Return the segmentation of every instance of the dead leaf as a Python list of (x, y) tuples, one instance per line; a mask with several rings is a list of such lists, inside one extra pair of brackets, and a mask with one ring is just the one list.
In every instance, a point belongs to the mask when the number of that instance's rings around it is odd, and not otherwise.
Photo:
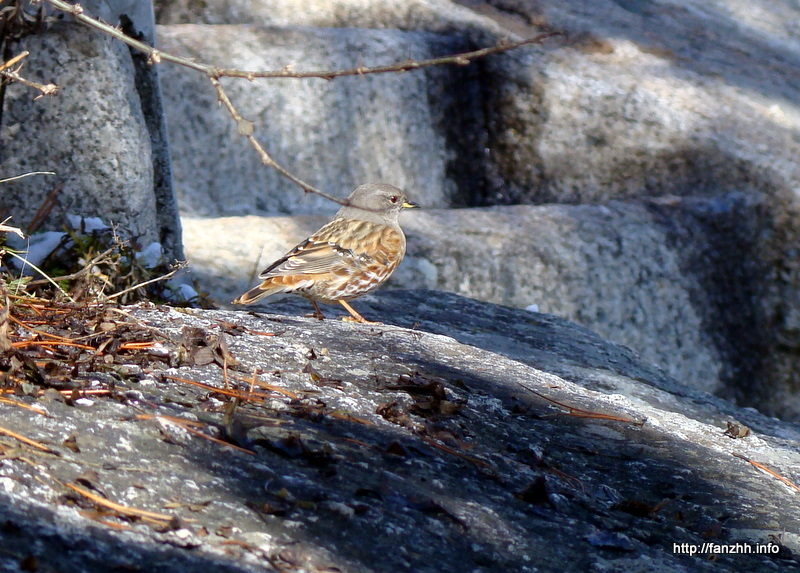
[(239, 367), (239, 362), (230, 352), (224, 337), (204, 329), (195, 327), (184, 327), (180, 342), (179, 357), (181, 362), (193, 366), (202, 366), (217, 362), (218, 366)]
[(751, 434), (751, 430), (748, 427), (738, 423), (727, 421), (727, 428), (722, 434), (733, 439), (743, 438), (748, 436)]
[(75, 453), (80, 453), (80, 449), (77, 443), (77, 438), (74, 434), (71, 435), (62, 442), (62, 446), (66, 447)]

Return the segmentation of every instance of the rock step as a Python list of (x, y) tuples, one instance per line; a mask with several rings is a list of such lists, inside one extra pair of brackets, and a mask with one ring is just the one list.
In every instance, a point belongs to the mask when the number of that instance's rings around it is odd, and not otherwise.
[[(483, 180), (477, 155), (483, 154), (485, 136), (477, 67), (448, 66), (412, 73), (344, 77), (332, 81), (321, 79), (223, 80), (226, 91), (243, 116), (254, 123), (256, 136), (280, 164), (318, 188), (341, 197), (365, 181), (386, 181), (406, 189), (428, 207), (443, 207), (468, 204), (463, 194)], [(279, 213), (333, 212), (335, 205), (314, 195), (302, 199), (298, 187), (261, 163), (255, 152), (237, 132), (231, 119), (216, 103), (217, 96), (203, 75), (179, 66), (164, 66), (163, 76), (176, 191), (184, 213), (207, 216)], [(384, 65), (408, 59), (417, 60), (469, 50), (471, 46), (463, 40), (420, 31), (299, 28), (282, 29), (251, 26), (179, 26), (159, 26), (157, 38), (162, 49), (222, 66), (248, 70), (281, 69), (288, 65), (297, 70), (325, 70)]]
[[(278, 315), (129, 306), (115, 341), (133, 334), (158, 333), (159, 353), (114, 355), (114, 374), (98, 378), (94, 386), (113, 388), (113, 395), (93, 395), (67, 404), (51, 391), (40, 398), (21, 396), (46, 417), (16, 406), (3, 408), (4, 425), (62, 455), (24, 451), (25, 459), (4, 459), (0, 495), (0, 567), (7, 571), (29, 570), (35, 554), (36, 570), (90, 573), (118, 570), (262, 573), (293, 570), (377, 573), (388, 571), (517, 571), (623, 570), (628, 571), (796, 571), (800, 501), (795, 492), (744, 460), (752, 460), (790, 479), (800, 460), (798, 427), (689, 388), (637, 360), (633, 354), (563, 319), (514, 310), (437, 291), (378, 292), (372, 309), (385, 326), (303, 318), (300, 305), (278, 305)], [(78, 485), (125, 507), (175, 516), (171, 522), (123, 521), (118, 512), (107, 511), (101, 520), (71, 503), (76, 475)], [(252, 382), (259, 386), (235, 408), (226, 408), (208, 386), (248, 391)], [(218, 362), (193, 359), (213, 348), (236, 360), (224, 370)], [(767, 555), (735, 545), (777, 543)], [(689, 556), (685, 551), (710, 546), (721, 551), (709, 564), (710, 548)], [(220, 436), (215, 443), (197, 434)]]
[[(731, 196), (727, 203), (714, 202), (718, 215), (708, 220), (709, 201), (701, 198), (667, 201), (613, 202), (607, 206), (519, 206), (450, 210), (428, 210), (405, 213), (401, 221), (408, 237), (408, 255), (389, 283), (389, 287), (438, 289), (519, 308), (535, 305), (538, 310), (571, 319), (618, 343), (628, 346), (690, 386), (735, 397), (745, 393), (751, 401), (756, 395), (751, 378), (763, 357), (755, 353), (766, 345), (774, 360), (788, 359), (768, 343), (775, 335), (757, 320), (758, 295), (765, 290), (763, 263), (752, 253), (734, 252), (717, 230), (723, 211), (737, 234), (749, 235), (755, 245), (759, 222), (745, 198)], [(201, 287), (223, 305), (248, 288), (253, 276), (329, 220), (327, 216), (183, 218), (186, 253)], [(759, 395), (763, 407), (786, 410), (784, 403)]]

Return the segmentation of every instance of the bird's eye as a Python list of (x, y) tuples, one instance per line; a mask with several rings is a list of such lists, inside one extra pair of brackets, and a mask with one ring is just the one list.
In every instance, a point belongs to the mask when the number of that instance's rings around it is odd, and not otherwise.
[(399, 197), (397, 196), (390, 196), (389, 199), (392, 204), (396, 204), (399, 200)]

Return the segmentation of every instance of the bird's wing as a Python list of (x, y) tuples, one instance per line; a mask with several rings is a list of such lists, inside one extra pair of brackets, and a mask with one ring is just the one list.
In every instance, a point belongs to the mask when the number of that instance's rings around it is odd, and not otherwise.
[(348, 269), (368, 267), (377, 258), (385, 265), (389, 264), (391, 259), (401, 260), (405, 251), (405, 239), (401, 231), (388, 226), (365, 221), (354, 221), (337, 218), (319, 230), (261, 273), (259, 279), (266, 279), (281, 276), (323, 274), (321, 273), (341, 273)]
[(330, 273), (349, 265), (357, 260), (353, 252), (330, 242), (319, 242), (308, 239), (296, 247), (289, 253), (274, 263), (259, 275), (260, 280), (280, 276)]

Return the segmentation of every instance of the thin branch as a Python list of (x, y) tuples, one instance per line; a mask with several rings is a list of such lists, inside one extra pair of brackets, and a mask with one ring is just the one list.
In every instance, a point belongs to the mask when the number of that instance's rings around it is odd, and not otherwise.
[(110, 295), (106, 297), (108, 300), (112, 300), (130, 292), (154, 283), (166, 280), (172, 277), (188, 265), (185, 261), (178, 264), (168, 273), (132, 286), (123, 290)]
[(372, 67), (359, 66), (355, 68), (336, 70), (324, 70), (295, 72), (288, 65), (280, 70), (264, 71), (251, 71), (221, 68), (164, 52), (126, 35), (119, 29), (99, 21), (84, 14), (82, 6), (58, 0), (47, 0), (53, 7), (73, 15), (78, 21), (102, 31), (146, 54), (150, 62), (157, 63), (167, 61), (194, 69), (214, 78), (227, 77), (236, 77), (251, 80), (258, 78), (310, 78), (333, 79), (339, 77), (398, 72), (402, 72), (427, 67), (447, 64), (468, 65), (472, 60), (517, 49), (526, 45), (537, 44), (550, 37), (564, 35), (558, 31), (546, 32), (535, 37), (515, 42), (502, 40), (494, 46), (464, 53), (416, 61), (410, 59), (389, 65)]
[(62, 88), (55, 84), (40, 84), (26, 79), (19, 75), (18, 70), (4, 70), (0, 71), (0, 75), (12, 81), (15, 81), (41, 92), (41, 94), (33, 99), (38, 99), (44, 96), (52, 96), (58, 94)]
[[(228, 447), (249, 455), (256, 455), (256, 452), (253, 451), (204, 433), (194, 427), (196, 424), (189, 420), (184, 419), (171, 416), (163, 415), (141, 414), (136, 416), (137, 419), (144, 420), (156, 420), (161, 419), (178, 426), (185, 430), (191, 434), (223, 446)], [(200, 424), (201, 428), (205, 425)]]
[[(56, 277), (58, 281), (70, 281), (75, 280), (90, 272), (94, 266), (99, 264), (102, 262), (109, 262), (102, 260), (112, 253), (119, 247), (113, 246), (96, 256), (87, 263), (78, 271), (68, 275), (64, 275)], [(44, 279), (40, 279), (27, 282), (27, 286), (36, 286), (47, 283), (48, 281)]]
[(56, 455), (60, 455), (59, 453), (40, 443), (4, 427), (0, 427), (0, 434), (11, 437), (25, 444), (42, 451)]
[(17, 235), (24, 240), (25, 236), (21, 229), (4, 224), (11, 220), (11, 216), (0, 222), (0, 232), (13, 233)]
[(53, 84), (40, 84), (26, 79), (18, 74), (22, 67), (21, 63), (15, 70), (8, 69), (18, 63), (24, 58), (29, 55), (27, 50), (0, 64), (0, 75), (8, 79), (22, 84), (42, 92), (35, 99), (48, 95), (55, 95), (61, 90), (60, 86)]
[(42, 171), (36, 171), (34, 172), (29, 172), (16, 176), (4, 179), (0, 179), (0, 184), (17, 180), (36, 175), (56, 175), (56, 172)]
[(73, 4), (60, 0), (45, 0), (48, 4), (61, 11), (72, 15), (77, 21), (111, 36), (137, 50), (146, 53), (149, 63), (159, 63), (163, 61), (170, 61), (208, 74), (208, 70), (213, 67), (189, 59), (176, 56), (161, 51), (145, 43), (130, 37), (117, 28), (84, 14), (83, 7), (79, 4)]
[(217, 92), (219, 100), (228, 111), (236, 123), (239, 134), (245, 137), (258, 154), (263, 164), (274, 169), (308, 193), (316, 194), (341, 205), (349, 205), (348, 201), (325, 193), (302, 180), (290, 172), (275, 161), (253, 135), (254, 129), (252, 123), (241, 116), (233, 105), (219, 81), (220, 77), (236, 77), (251, 80), (258, 78), (318, 78), (330, 80), (339, 77), (401, 72), (445, 64), (468, 65), (472, 60), (517, 49), (526, 45), (540, 43), (547, 38), (563, 34), (559, 32), (547, 32), (532, 38), (516, 42), (501, 41), (494, 46), (464, 53), (417, 61), (407, 60), (384, 66), (369, 67), (361, 66), (349, 69), (295, 72), (288, 66), (276, 71), (249, 71), (221, 68), (165, 52), (129, 36), (119, 29), (84, 14), (83, 7), (79, 4), (73, 4), (60, 0), (46, 0), (48, 4), (59, 10), (72, 15), (77, 21), (113, 37), (146, 55), (148, 63), (153, 64), (167, 61), (193, 69), (206, 75)]
[(648, 420), (645, 418), (638, 420), (627, 417), (613, 415), (590, 411), (566, 404), (549, 397), (533, 388), (529, 385), (521, 382), (517, 382), (518, 385), (548, 402), (556, 405), (567, 410), (569, 415), (577, 417), (581, 417), (628, 423), (635, 425), (642, 426)]
[(800, 486), (799, 486), (787, 478), (770, 469), (763, 464), (750, 459), (740, 454), (734, 452), (732, 455), (749, 463), (756, 468), (779, 480), (789, 487), (799, 492), (800, 492)]
[(13, 57), (0, 65), (0, 71), (5, 70), (21, 61), (24, 58), (28, 56), (31, 53), (27, 51), (23, 51), (23, 52)]
[(84, 488), (76, 484), (70, 483), (58, 482), (69, 488), (97, 504), (127, 517), (133, 517), (156, 522), (169, 522), (173, 520), (175, 516), (153, 512), (122, 505), (111, 501)]
[(218, 78), (209, 75), (209, 79), (217, 92), (219, 100), (229, 113), (236, 123), (239, 134), (246, 138), (259, 156), (263, 164), (276, 170), (283, 176), (290, 180), (302, 188), (304, 192), (316, 194), (339, 204), (344, 205), (348, 204), (346, 200), (332, 196), (316, 188), (302, 180), (287, 170), (275, 161), (263, 147), (253, 134), (254, 129), (252, 123), (241, 116), (227, 95)]
[(29, 266), (60, 291), (70, 302), (75, 303), (75, 300), (60, 287), (53, 279), (37, 266), (32, 263), (23, 257), (10, 250), (4, 250), (3, 252), (8, 254), (22, 262), (22, 266), (20, 273), (24, 272), (25, 266)]
[(12, 405), (35, 413), (49, 418), (51, 417), (48, 413), (28, 404), (10, 398), (0, 397), (0, 403)]
[(278, 71), (248, 71), (221, 69), (215, 68), (219, 77), (241, 77), (251, 80), (257, 78), (319, 78), (329, 80), (340, 77), (402, 72), (433, 66), (452, 64), (459, 65), (468, 65), (473, 60), (517, 49), (527, 45), (540, 43), (546, 38), (564, 34), (560, 32), (547, 32), (531, 38), (515, 42), (501, 40), (494, 46), (473, 51), (416, 61), (411, 59), (387, 65), (371, 67), (360, 66), (356, 68), (339, 70), (293, 71), (289, 65)]

